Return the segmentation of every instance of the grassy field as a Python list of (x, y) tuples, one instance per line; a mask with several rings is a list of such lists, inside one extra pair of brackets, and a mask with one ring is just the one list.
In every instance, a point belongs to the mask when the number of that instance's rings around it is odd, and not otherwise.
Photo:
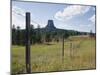
[[(96, 67), (95, 62), (96, 58), (95, 51), (95, 40), (93, 37), (92, 39), (87, 37), (72, 37), (70, 38), (66, 40), (65, 39), (64, 52), (64, 59), (62, 63), (62, 42), (50, 42), (50, 44), (49, 45), (45, 44), (36, 44), (31, 46), (31, 66), (32, 72), (44, 72), (59, 71), (72, 70), (89, 69), (95, 69)], [(25, 47), (23, 46), (12, 46), (12, 72), (13, 74), (18, 73), (26, 73), (25, 68)], [(72, 47), (71, 45), (72, 42)]]

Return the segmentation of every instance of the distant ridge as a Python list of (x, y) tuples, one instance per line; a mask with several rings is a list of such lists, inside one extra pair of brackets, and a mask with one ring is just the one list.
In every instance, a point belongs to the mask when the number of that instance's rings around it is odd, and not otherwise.
[[(54, 24), (54, 21), (52, 20), (48, 20), (47, 24), (44, 28), (40, 28), (40, 32), (44, 34), (45, 33), (49, 33), (47, 32), (52, 33), (59, 33), (60, 35), (64, 33), (71, 35), (80, 35), (90, 33), (88, 32), (82, 32), (74, 30), (69, 30), (56, 28)], [(38, 30), (36, 27), (35, 31), (39, 31)]]

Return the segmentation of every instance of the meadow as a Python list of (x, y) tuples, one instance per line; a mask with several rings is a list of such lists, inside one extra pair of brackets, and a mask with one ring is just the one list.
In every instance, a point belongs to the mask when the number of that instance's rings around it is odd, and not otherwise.
[[(64, 60), (62, 60), (62, 41), (56, 42), (49, 42), (49, 44), (37, 44), (31, 45), (31, 72), (33, 73), (42, 72), (46, 72), (63, 71), (78, 70), (91, 69), (95, 69), (96, 67), (96, 50), (95, 45), (96, 47), (95, 42), (96, 42), (95, 38), (85, 37), (79, 37), (75, 36), (77, 37), (70, 37), (67, 39), (65, 39), (64, 44)], [(11, 65), (12, 74), (21, 73), (26, 73), (25, 64), (25, 46), (22, 46), (12, 45), (11, 55), (12, 59)]]

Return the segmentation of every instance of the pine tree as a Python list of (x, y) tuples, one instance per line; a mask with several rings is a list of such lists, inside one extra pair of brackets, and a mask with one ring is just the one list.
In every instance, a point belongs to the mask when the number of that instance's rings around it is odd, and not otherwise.
[(21, 41), (20, 36), (20, 26), (17, 26), (17, 35), (16, 36), (17, 40), (16, 38), (17, 45), (18, 45), (22, 44), (19, 42)]
[(41, 34), (40, 29), (40, 25), (37, 26), (36, 38), (37, 43), (42, 43), (41, 40)]
[(14, 44), (15, 46), (16, 42), (16, 29), (14, 24), (13, 23), (12, 30), (12, 44)]

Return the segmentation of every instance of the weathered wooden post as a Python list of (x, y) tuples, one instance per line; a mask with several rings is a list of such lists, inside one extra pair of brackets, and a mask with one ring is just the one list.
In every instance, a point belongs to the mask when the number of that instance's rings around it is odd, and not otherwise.
[(27, 73), (31, 73), (31, 68), (30, 55), (30, 13), (28, 12), (26, 12), (26, 71)]
[(62, 62), (64, 62), (64, 33), (62, 36)]
[(72, 42), (70, 42), (70, 58), (72, 58), (72, 53), (73, 55), (72, 50)]

